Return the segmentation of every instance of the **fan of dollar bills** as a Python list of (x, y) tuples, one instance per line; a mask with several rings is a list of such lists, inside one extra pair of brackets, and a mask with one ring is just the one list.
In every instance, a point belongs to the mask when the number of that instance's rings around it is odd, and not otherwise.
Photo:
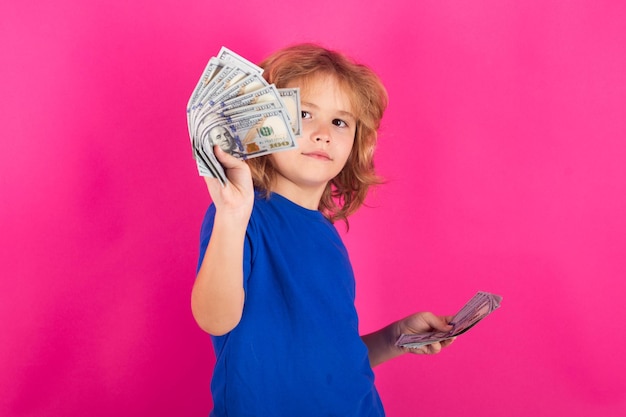
[(419, 334), (402, 334), (396, 342), (397, 346), (412, 348), (417, 348), (434, 343), (454, 338), (464, 333), (470, 329), (480, 321), (500, 307), (502, 299), (501, 296), (486, 292), (480, 291), (462, 307), (462, 308), (452, 319), (450, 323), (453, 327), (450, 331), (446, 332), (437, 331)]
[(222, 184), (226, 184), (227, 180), (224, 170), (214, 155), (213, 146), (217, 146), (242, 160), (297, 147), (295, 139), (301, 135), (300, 91), (296, 88), (277, 89), (273, 84), (268, 84), (262, 76), (263, 69), (223, 46), (216, 57), (211, 57), (187, 104), (187, 116), (189, 133), (194, 157), (196, 161), (199, 175), (218, 178)]

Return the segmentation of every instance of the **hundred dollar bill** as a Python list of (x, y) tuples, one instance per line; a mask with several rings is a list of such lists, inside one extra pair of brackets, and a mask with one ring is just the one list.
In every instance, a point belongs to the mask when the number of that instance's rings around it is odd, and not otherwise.
[(204, 106), (207, 102), (211, 104), (213, 98), (218, 97), (226, 90), (236, 84), (243, 79), (250, 75), (248, 71), (238, 67), (233, 67), (228, 65), (223, 68), (225, 76), (221, 77), (218, 77), (220, 82), (216, 82), (208, 94), (203, 97), (202, 102)]
[(206, 136), (201, 138), (196, 136), (192, 138), (192, 145), (194, 157), (196, 159), (199, 175), (204, 176), (217, 178), (224, 186), (226, 183), (226, 176), (223, 168), (215, 156), (213, 150), (213, 146), (219, 146), (226, 151), (234, 153), (234, 142), (224, 126), (219, 125), (215, 125), (213, 129)]
[(269, 85), (259, 74), (253, 73), (242, 78), (237, 82), (225, 89), (220, 93), (214, 88), (214, 92), (209, 94), (210, 98), (204, 100), (201, 107), (196, 108), (192, 110), (190, 122), (193, 125), (199, 127), (206, 126), (207, 122), (212, 122), (217, 114), (221, 103), (229, 99), (257, 91)]
[(233, 98), (257, 91), (269, 85), (261, 75), (254, 73), (252, 73), (241, 79), (236, 83), (230, 86), (230, 87), (211, 97), (208, 102), (211, 107), (215, 106), (218, 103), (222, 103)]
[(193, 145), (193, 154), (197, 164), (199, 175), (204, 176), (219, 178), (220, 177), (217, 166), (221, 166), (213, 153), (212, 147), (208, 144), (205, 146), (203, 146), (199, 143)]
[(222, 150), (242, 159), (246, 159), (296, 147), (295, 138), (301, 134), (301, 118), (299, 89), (277, 89), (273, 84), (269, 85), (262, 75), (263, 69), (223, 46), (217, 57), (210, 58), (188, 101), (186, 110), (189, 135), (199, 175), (217, 177), (224, 186), (228, 182), (224, 170), (214, 154), (214, 147), (219, 146)]
[(206, 85), (203, 86), (191, 109), (193, 111), (203, 107), (214, 94), (216, 89), (228, 76), (236, 67), (226, 61), (220, 60), (218, 61), (219, 71), (216, 72)]
[(281, 104), (277, 101), (270, 101), (270, 102), (254, 104), (238, 107), (220, 112), (215, 114), (223, 117), (230, 118), (237, 116), (235, 115), (243, 114), (254, 113), (265, 110), (272, 110), (281, 108)]
[(282, 108), (280, 103), (276, 101), (270, 101), (272, 102), (261, 103), (238, 107), (225, 111), (212, 113), (211, 118), (207, 118), (205, 121), (211, 125), (214, 126), (219, 123), (224, 125), (230, 122), (235, 118), (248, 115), (249, 114), (256, 113), (267, 110), (274, 110)]
[(210, 112), (197, 112), (190, 122), (190, 135), (195, 136), (199, 136), (201, 131), (206, 129), (207, 126), (213, 124), (221, 118), (243, 112), (241, 109), (249, 108), (249, 106), (258, 105), (271, 102), (277, 102), (283, 109), (285, 106), (277, 88), (272, 84), (251, 92), (240, 95), (221, 102), (217, 102), (214, 106), (210, 108)]
[(220, 70), (224, 62), (212, 56), (207, 64), (202, 74), (200, 79), (191, 95), (187, 105), (187, 112), (189, 112), (195, 103), (198, 99), (203, 89), (208, 85), (215, 74)]
[(194, 156), (197, 162), (199, 175), (211, 176), (219, 179), (224, 186), (227, 180), (223, 169), (215, 157), (213, 151), (213, 146), (218, 145), (225, 151), (238, 158), (245, 159), (256, 157), (283, 150), (297, 147), (284, 107), (279, 109), (257, 111), (253, 113), (244, 113), (231, 117), (221, 118), (206, 126), (204, 130), (193, 139)]
[(278, 90), (288, 112), (291, 125), (293, 132), (296, 137), (300, 137), (302, 128), (300, 92), (300, 88), (282, 88)]
[(193, 120), (195, 115), (192, 114), (192, 110), (210, 84), (214, 76), (220, 71), (223, 66), (223, 61), (216, 58), (212, 57), (207, 64), (198, 82), (191, 95), (187, 105), (187, 119), (190, 136), (192, 133), (192, 127), (194, 123)]
[(239, 107), (268, 102), (273, 101), (283, 102), (281, 97), (276, 87), (272, 84), (256, 91), (255, 91), (236, 97), (230, 99), (218, 104), (219, 108), (215, 111), (227, 111)]
[(263, 69), (238, 54), (223, 46), (217, 54), (217, 58), (228, 61), (232, 61), (237, 63), (240, 67), (245, 68), (252, 72), (262, 73)]
[[(252, 100), (238, 101), (237, 106), (226, 106), (222, 107), (222, 102), (215, 103), (215, 108), (207, 106), (206, 111), (202, 110), (195, 112), (195, 117), (192, 118), (190, 133), (192, 137), (200, 138), (206, 135), (206, 132), (211, 130), (218, 124), (226, 125), (224, 124), (231, 122), (231, 119), (252, 116), (262, 110), (281, 109), (285, 109), (284, 103), (280, 98), (276, 89), (272, 86), (270, 93), (267, 97), (272, 97), (276, 99), (272, 101)], [(254, 74), (251, 83), (243, 84), (238, 87), (244, 89), (259, 79), (258, 75)], [(243, 102), (252, 102), (252, 105), (241, 106)], [(256, 95), (256, 90), (249, 94)]]
[(449, 332), (442, 332), (439, 331), (419, 334), (404, 334), (399, 337), (396, 343), (397, 346), (412, 348), (418, 348), (427, 345), (456, 337), (467, 331), (495, 310), (500, 307), (502, 297), (497, 295), (486, 292), (478, 292), (473, 298), (469, 300), (457, 314), (452, 319), (450, 323), (453, 327)]
[(203, 147), (195, 148), (194, 156), (196, 160), (197, 164), (198, 172), (202, 176), (218, 177), (217, 173), (215, 169), (216, 163), (216, 158), (212, 153), (208, 154), (205, 152)]
[[(287, 149), (295, 148), (297, 145), (287, 117), (285, 109), (278, 109), (274, 110), (267, 110), (232, 118), (225, 126), (235, 143), (235, 150), (231, 153), (244, 159), (252, 158)], [(206, 131), (202, 131), (202, 138), (210, 134)]]

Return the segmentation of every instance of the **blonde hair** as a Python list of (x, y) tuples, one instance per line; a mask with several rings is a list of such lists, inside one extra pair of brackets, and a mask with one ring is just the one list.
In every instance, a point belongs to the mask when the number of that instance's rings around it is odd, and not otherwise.
[[(369, 187), (382, 183), (382, 179), (375, 173), (373, 159), (379, 125), (388, 102), (387, 92), (379, 78), (371, 69), (355, 62), (346, 56), (336, 51), (329, 50), (314, 44), (298, 44), (275, 52), (259, 65), (264, 68), (263, 77), (278, 88), (282, 88), (290, 84), (305, 84), (313, 78), (322, 75), (333, 76), (349, 97), (357, 120), (354, 145), (345, 166), (339, 174), (329, 182), (324, 191), (318, 209), (332, 222), (343, 220), (348, 224), (347, 217), (352, 214), (364, 203)], [(248, 160), (252, 173), (255, 188), (267, 196), (276, 173), (270, 159), (265, 156)]]

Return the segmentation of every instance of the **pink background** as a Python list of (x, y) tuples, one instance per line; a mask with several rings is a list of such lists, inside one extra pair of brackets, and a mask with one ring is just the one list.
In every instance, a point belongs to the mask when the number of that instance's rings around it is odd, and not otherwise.
[(479, 289), (503, 295), (503, 307), (437, 357), (405, 356), (376, 368), (377, 382), (389, 416), (626, 416), (624, 303), (626, 294), (626, 7), (623, 1), (373, 1), (261, 2), (170, 0), (55, 1), (3, 2), (0, 8), (0, 135), (0, 416), (205, 416), (210, 408), (209, 380), (214, 359), (208, 336), (195, 326), (188, 302), (196, 265), (199, 227), (209, 197), (192, 161), (184, 113), (186, 102), (208, 58), (225, 45), (254, 61), (291, 42), (315, 41), (346, 52), (376, 69), (389, 89), (391, 102), (382, 127), (376, 165), (389, 182), (369, 198), (369, 205), (352, 218), (350, 233), (344, 234), (356, 270), (362, 330), (368, 332), (417, 310), (453, 313)]

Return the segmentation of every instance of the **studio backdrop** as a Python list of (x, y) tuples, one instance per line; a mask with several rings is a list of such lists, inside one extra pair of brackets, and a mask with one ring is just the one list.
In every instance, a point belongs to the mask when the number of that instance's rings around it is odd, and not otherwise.
[(502, 307), (437, 356), (406, 355), (375, 368), (376, 381), (389, 417), (406, 416), (626, 416), (626, 366), (621, 358), (626, 340), (622, 322), (626, 283), (626, 3), (619, 1), (461, 1), (294, 1), (124, 0), (43, 0), (36, 2), (1, 2), (0, 17), (0, 415), (9, 417), (128, 416), (207, 416), (212, 404), (209, 385), (215, 359), (209, 337), (197, 327), (190, 312), (190, 292), (195, 277), (200, 224), (210, 199), (192, 158), (184, 107), (208, 59), (224, 45), (256, 63), (281, 46), (310, 41), (341, 51), (376, 70), (389, 90), (390, 104), (380, 131), (375, 166), (387, 182), (373, 191), (364, 207), (350, 219), (350, 230), (337, 223), (355, 267), (361, 331), (367, 333), (417, 311), (453, 314), (479, 290), (502, 295)]

